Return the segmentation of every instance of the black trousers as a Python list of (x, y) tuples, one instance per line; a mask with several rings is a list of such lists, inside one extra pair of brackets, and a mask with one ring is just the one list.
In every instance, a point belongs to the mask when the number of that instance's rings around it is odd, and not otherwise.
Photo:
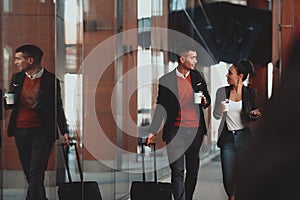
[[(171, 140), (167, 142), (167, 148), (169, 164), (171, 169), (171, 180), (173, 192), (174, 200), (192, 200), (193, 195), (197, 181), (199, 168), (200, 164), (199, 152), (202, 144), (204, 132), (197, 128), (192, 128), (174, 127), (171, 133)], [(186, 175), (184, 179), (185, 172), (184, 174), (186, 168)]]
[(15, 136), (15, 141), (18, 151), (20, 161), (28, 183), (27, 195), (26, 200), (43, 200), (47, 199), (44, 184), (44, 177), (48, 162), (51, 150), (53, 145), (53, 141), (45, 132), (43, 128), (22, 128), (16, 129)]

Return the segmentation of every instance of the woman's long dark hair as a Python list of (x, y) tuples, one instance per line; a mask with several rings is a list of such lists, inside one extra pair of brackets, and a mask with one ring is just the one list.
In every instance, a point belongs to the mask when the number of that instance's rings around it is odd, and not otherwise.
[(238, 74), (242, 74), (244, 75), (242, 81), (245, 81), (247, 79), (248, 75), (254, 74), (254, 68), (253, 64), (250, 60), (244, 59), (242, 60), (240, 60), (234, 63), (233, 65), (236, 69)]

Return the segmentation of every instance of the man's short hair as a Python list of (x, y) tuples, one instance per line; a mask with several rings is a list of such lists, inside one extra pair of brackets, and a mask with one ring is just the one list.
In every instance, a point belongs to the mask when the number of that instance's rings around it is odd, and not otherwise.
[(15, 53), (21, 52), (26, 55), (25, 56), (34, 58), (34, 62), (40, 64), (43, 56), (43, 51), (38, 47), (34, 45), (26, 44), (27, 45), (23, 45), (19, 47), (15, 50)]
[(179, 64), (180, 62), (180, 57), (181, 57), (183, 53), (185, 53), (189, 51), (196, 51), (196, 47), (192, 44), (185, 44), (180, 46), (179, 46), (176, 51), (177, 56), (177, 60)]

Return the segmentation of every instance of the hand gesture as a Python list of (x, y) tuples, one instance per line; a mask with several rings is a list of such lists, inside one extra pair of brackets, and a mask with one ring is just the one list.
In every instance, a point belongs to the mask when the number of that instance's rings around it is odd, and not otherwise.
[(149, 133), (148, 137), (147, 137), (145, 142), (146, 146), (151, 146), (152, 142), (153, 144), (154, 142), (155, 135), (153, 133)]
[(251, 119), (252, 118), (255, 119), (261, 117), (262, 115), (262, 113), (261, 109), (256, 109), (252, 110), (249, 114)]
[(207, 100), (205, 96), (203, 95), (201, 96), (202, 100), (201, 101), (202, 105), (206, 105), (207, 104)]
[(69, 147), (69, 137), (68, 133), (65, 133), (63, 136), (64, 139), (67, 146), (68, 145)]

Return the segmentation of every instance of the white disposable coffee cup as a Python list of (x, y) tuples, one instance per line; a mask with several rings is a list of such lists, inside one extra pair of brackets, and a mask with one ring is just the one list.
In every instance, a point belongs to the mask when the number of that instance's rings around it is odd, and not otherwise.
[(10, 105), (14, 104), (14, 93), (7, 93), (4, 95), (6, 98), (6, 104)]
[(229, 100), (225, 100), (220, 102), (225, 106), (225, 110), (223, 111), (229, 111)]
[(201, 91), (197, 92), (195, 92), (194, 95), (194, 103), (197, 104), (201, 104), (201, 100), (203, 95), (203, 92)]

